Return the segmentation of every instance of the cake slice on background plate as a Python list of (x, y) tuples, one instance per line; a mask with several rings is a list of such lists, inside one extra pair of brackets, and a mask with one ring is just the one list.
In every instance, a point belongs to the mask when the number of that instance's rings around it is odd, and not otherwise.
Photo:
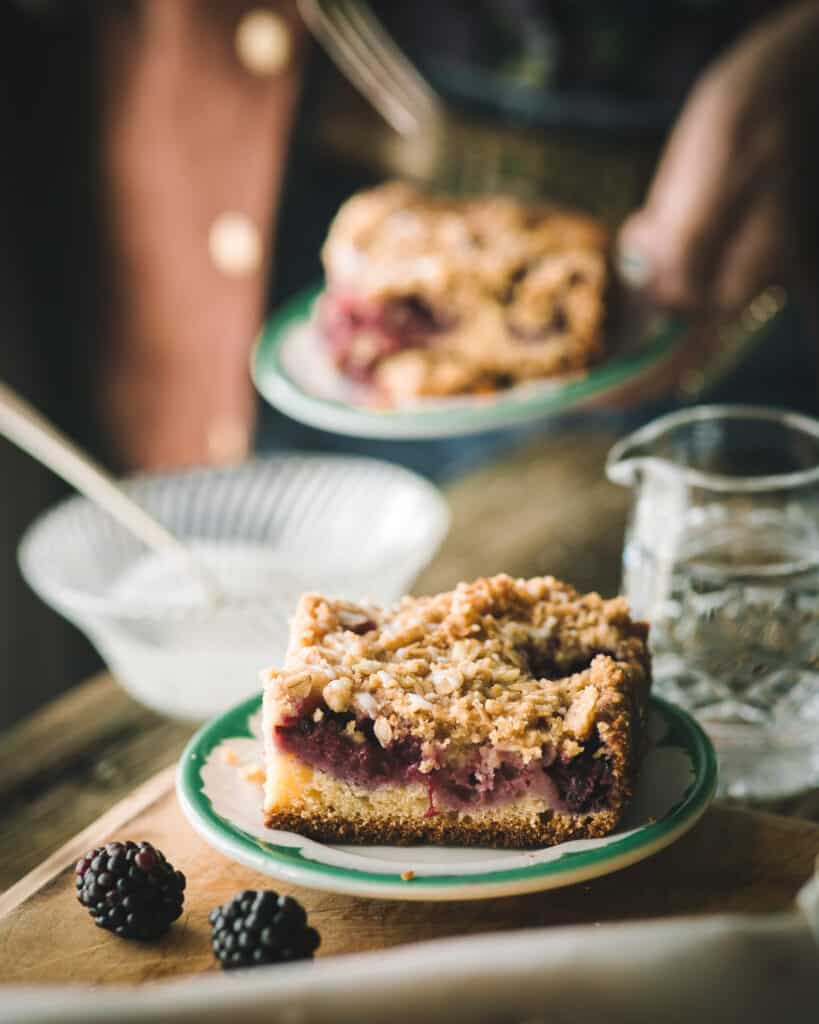
[(616, 827), (628, 802), (640, 760), (650, 677), (646, 624), (632, 621), (623, 598), (604, 600), (595, 593), (583, 595), (551, 577), (521, 580), (502, 575), (459, 584), (454, 591), (431, 597), (407, 598), (388, 610), (305, 594), (294, 617), (285, 668), (265, 672), (264, 735), (266, 750), (265, 818), (267, 825), (327, 841), (404, 844), (420, 842), (519, 848), (549, 845), (573, 838), (604, 836)]
[(318, 305), (317, 327), (329, 354), (342, 374), (364, 384), (379, 398), (393, 404), (422, 397), (493, 392), (524, 381), (579, 373), (601, 358), (609, 238), (603, 224), (586, 214), (549, 204), (499, 196), (459, 198), (427, 194), (406, 183), (393, 182), (356, 194), (340, 208), (321, 252), (328, 286)]

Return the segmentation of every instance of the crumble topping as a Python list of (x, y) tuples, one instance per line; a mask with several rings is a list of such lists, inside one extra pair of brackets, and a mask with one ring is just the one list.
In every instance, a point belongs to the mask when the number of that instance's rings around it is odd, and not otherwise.
[(457, 198), (425, 194), (409, 184), (392, 182), (355, 195), (342, 206), (332, 224), (322, 254), (328, 286), (317, 307), (317, 323), (331, 358), (347, 377), (370, 386), (388, 402), (464, 393), (489, 393), (526, 380), (581, 372), (604, 353), (601, 339), (607, 278), (608, 235), (604, 227), (590, 216), (541, 202), (526, 203), (508, 196)]
[(604, 600), (597, 594), (579, 595), (573, 588), (549, 576), (527, 580), (501, 575), (458, 585), (454, 591), (431, 597), (405, 598), (391, 609), (331, 600), (312, 594), (302, 597), (293, 624), (285, 669), (270, 669), (264, 676), (275, 695), (279, 721), (323, 714), (322, 704), (332, 711), (356, 716), (347, 724), (354, 740), (359, 719), (371, 719), (375, 737), (383, 748), (408, 735), (423, 742), (420, 772), (431, 772), (441, 751), (486, 743), (520, 755), (525, 763), (548, 752), (571, 758), (582, 751), (596, 724), (602, 739), (607, 722), (631, 700), (630, 689), (648, 688), (647, 626), (631, 621), (625, 599)]
[(510, 290), (518, 291), (522, 306), (543, 304), (543, 294), (552, 293), (566, 263), (553, 261), (553, 256), (576, 252), (583, 268), (595, 272), (595, 260), (608, 244), (605, 229), (592, 217), (544, 203), (526, 203), (508, 196), (486, 196), (465, 199), (427, 194), (404, 182), (392, 182), (355, 195), (344, 203), (334, 221), (322, 253), (325, 268), (335, 284), (349, 283), (359, 293), (375, 299), (411, 293), (432, 298), (445, 298), (448, 305), (468, 304), (478, 293), (510, 299)]

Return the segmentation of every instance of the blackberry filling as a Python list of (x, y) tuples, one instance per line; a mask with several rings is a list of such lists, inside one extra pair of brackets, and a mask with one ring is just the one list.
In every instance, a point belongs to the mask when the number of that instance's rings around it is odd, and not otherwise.
[(498, 753), (493, 748), (484, 747), (477, 750), (461, 764), (444, 766), (431, 774), (431, 786), (438, 803), (449, 809), (467, 810), (502, 805), (530, 794), (541, 797), (552, 807), (559, 806), (559, 796), (546, 771), (548, 759), (527, 765), (515, 754), (507, 753), (498, 762)]
[(595, 812), (603, 809), (608, 805), (610, 792), (614, 782), (611, 763), (608, 757), (595, 757), (600, 745), (599, 738), (595, 737), (586, 744), (582, 753), (565, 763), (558, 761), (550, 767), (549, 773), (554, 781), (561, 799), (569, 811), (577, 813)]
[[(404, 783), (415, 780), (419, 775), (416, 768), (421, 759), (421, 744), (416, 738), (401, 739), (384, 749), (373, 734), (373, 722), (369, 719), (356, 720), (353, 714), (332, 712), (328, 709), (323, 711), (323, 717), (317, 722), (311, 718), (301, 718), (292, 725), (285, 725), (276, 727), (276, 735), (281, 748), (297, 756), (306, 763), (331, 775), (358, 785), (370, 787), (392, 783)], [(348, 731), (351, 723), (365, 739), (359, 743)]]
[(435, 334), (451, 329), (453, 321), (441, 315), (417, 295), (381, 303), (366, 300), (354, 295), (329, 293), (324, 297), (319, 310), (319, 323), (323, 338), (335, 362), (346, 374), (357, 379), (370, 380), (378, 361), (405, 348), (416, 348), (428, 345)]
[(375, 737), (371, 719), (356, 719), (354, 715), (324, 710), (319, 722), (308, 716), (275, 728), (279, 746), (311, 766), (355, 785), (370, 788), (388, 784), (422, 783), (429, 788), (431, 814), (438, 807), (463, 810), (504, 804), (529, 794), (541, 796), (552, 808), (584, 813), (602, 809), (606, 804), (613, 780), (608, 759), (594, 757), (600, 740), (589, 743), (583, 753), (565, 764), (555, 760), (552, 754), (527, 765), (515, 754), (500, 755), (493, 748), (485, 747), (476, 750), (464, 761), (456, 765), (443, 765), (428, 773), (418, 771), (422, 755), (420, 741), (412, 737), (401, 739), (383, 748)]
[(518, 650), (525, 657), (528, 670), (533, 677), (539, 679), (561, 679), (589, 669), (594, 659), (599, 655), (603, 654), (616, 660), (615, 652), (607, 649), (600, 648), (585, 653), (581, 656), (569, 661), (560, 662), (553, 656), (553, 652), (544, 646), (531, 644)]
[(453, 322), (441, 316), (426, 302), (418, 296), (410, 296), (404, 299), (394, 299), (384, 305), (381, 315), (381, 324), (386, 332), (400, 341), (402, 347), (412, 347), (425, 344), (431, 335), (450, 328)]

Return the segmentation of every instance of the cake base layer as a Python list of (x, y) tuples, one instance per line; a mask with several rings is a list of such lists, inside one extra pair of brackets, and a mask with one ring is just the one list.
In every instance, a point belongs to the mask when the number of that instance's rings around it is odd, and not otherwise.
[[(279, 780), (268, 788), (269, 797), (265, 817), (267, 827), (295, 832), (318, 841), (400, 845), (428, 843), (448, 845), (488, 846), (513, 849), (549, 846), (572, 839), (601, 837), (610, 833), (620, 821), (621, 809), (608, 808), (582, 815), (551, 809), (542, 798), (529, 795), (502, 805), (469, 812), (434, 808), (427, 788), (421, 784), (379, 786), (375, 789), (363, 790), (285, 755), (279, 755), (268, 767), (269, 780)], [(298, 792), (289, 792), (290, 779)]]

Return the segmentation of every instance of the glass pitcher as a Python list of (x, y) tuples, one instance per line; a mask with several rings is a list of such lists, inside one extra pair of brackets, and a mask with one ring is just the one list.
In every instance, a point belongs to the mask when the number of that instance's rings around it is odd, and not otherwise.
[(607, 474), (613, 482), (630, 485), (635, 491), (624, 544), (623, 589), (636, 615), (650, 621), (656, 691), (693, 712), (709, 733), (719, 751), (722, 793), (743, 798), (772, 799), (819, 784), (819, 420), (760, 406), (701, 406), (662, 417), (619, 442), (608, 455)]

